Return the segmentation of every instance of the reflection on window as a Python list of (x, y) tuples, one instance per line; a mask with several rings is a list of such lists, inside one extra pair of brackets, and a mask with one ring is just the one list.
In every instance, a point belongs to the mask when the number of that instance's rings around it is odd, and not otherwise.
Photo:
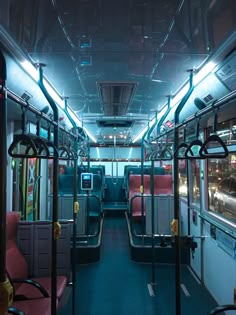
[(186, 197), (188, 193), (187, 182), (187, 169), (186, 164), (187, 166), (187, 160), (180, 160), (178, 161), (179, 165), (179, 195), (183, 197)]
[(191, 187), (192, 191), (191, 193), (192, 197), (192, 202), (195, 204), (200, 204), (200, 175), (199, 171), (200, 167), (199, 160), (193, 160), (191, 161), (191, 165), (192, 183)]
[(231, 221), (236, 222), (236, 154), (229, 154), (227, 158), (223, 159), (209, 159), (208, 164), (208, 197), (209, 211), (213, 211), (227, 219)]
[[(217, 135), (228, 145), (236, 144), (236, 119), (232, 119), (232, 120), (222, 122), (217, 124)], [(209, 127), (211, 128), (208, 128), (207, 133), (208, 137), (213, 131), (213, 127)], [(214, 147), (220, 146), (218, 142), (214, 143)]]

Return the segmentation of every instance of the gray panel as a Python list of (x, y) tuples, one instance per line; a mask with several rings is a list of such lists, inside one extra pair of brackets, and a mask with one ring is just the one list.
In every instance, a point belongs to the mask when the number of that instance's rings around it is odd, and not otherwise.
[(87, 214), (86, 199), (86, 197), (84, 196), (80, 196), (79, 194), (78, 199), (78, 201), (80, 206), (79, 207), (79, 211), (77, 215), (77, 234), (82, 234), (82, 235), (86, 233)]
[[(51, 271), (51, 230), (52, 226), (51, 223), (45, 222), (36, 222), (34, 226), (34, 277), (50, 276)], [(61, 222), (61, 235), (57, 243), (57, 275), (65, 275), (69, 278), (71, 266), (70, 261), (71, 261), (70, 254), (70, 239), (71, 223), (67, 222)]]
[[(59, 195), (58, 198), (58, 216), (59, 220), (69, 220), (73, 219), (73, 195), (66, 194), (64, 195)], [(86, 219), (87, 215), (86, 204), (86, 196), (84, 195), (78, 195), (77, 198), (78, 198), (79, 206), (79, 211), (77, 215), (77, 233), (80, 234), (85, 234), (86, 230)], [(52, 195), (49, 195), (48, 198), (49, 209), (49, 213), (48, 213), (50, 220), (52, 216)]]
[[(174, 208), (173, 195), (157, 195), (159, 196), (155, 196), (154, 205), (154, 234), (159, 234), (170, 235), (171, 233), (171, 222), (174, 216)], [(152, 228), (152, 222), (151, 217), (152, 219), (151, 208), (151, 197), (147, 197), (149, 198), (146, 198), (146, 232), (147, 234), (151, 234)]]
[[(52, 220), (52, 216), (53, 204), (53, 195), (51, 194), (49, 195), (48, 196), (48, 219), (51, 220)], [(61, 211), (62, 213), (62, 197), (60, 194), (58, 197), (58, 217), (61, 218), (62, 218)]]
[(51, 236), (52, 238), (51, 227), (52, 229), (51, 223), (47, 222), (39, 222), (41, 223), (36, 222), (34, 225), (34, 236), (33, 234), (34, 242), (34, 277), (42, 277), (50, 275), (51, 271)]
[(29, 274), (31, 276), (33, 273), (33, 258), (34, 260), (33, 253), (33, 237), (32, 239), (33, 231), (33, 226), (31, 223), (27, 222), (22, 222), (20, 221), (18, 225), (17, 238), (17, 243), (21, 252), (25, 258), (27, 262)]
[(71, 195), (64, 195), (61, 199), (62, 203), (61, 204), (61, 211), (59, 215), (59, 218), (62, 219), (66, 219), (68, 220), (73, 219), (73, 196)]

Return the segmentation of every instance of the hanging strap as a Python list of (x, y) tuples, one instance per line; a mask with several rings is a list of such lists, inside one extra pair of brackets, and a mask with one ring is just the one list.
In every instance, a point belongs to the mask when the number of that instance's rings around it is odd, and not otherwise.
[[(186, 139), (186, 128), (185, 126), (183, 137), (183, 141), (176, 149), (174, 153), (174, 158), (179, 159), (186, 159), (185, 153), (189, 146), (185, 141)], [(191, 148), (190, 151), (192, 154)]]
[[(8, 152), (11, 157), (20, 158), (33, 158), (37, 157), (37, 149), (32, 137), (26, 134), (26, 110), (22, 108), (22, 115), (21, 124), (22, 134), (20, 134), (14, 135), (14, 137), (13, 141), (8, 149)], [(22, 148), (22, 146), (26, 147), (25, 152), (19, 151), (19, 144)]]
[[(217, 120), (217, 113), (215, 113), (214, 117), (213, 130), (213, 134), (208, 137), (203, 144), (199, 152), (200, 155), (204, 158), (226, 158), (228, 155), (228, 151), (227, 147), (221, 138), (216, 134)], [(214, 143), (217, 142), (220, 146), (220, 148), (224, 151), (218, 152), (209, 152), (209, 145)]]
[[(49, 149), (49, 158), (53, 159), (57, 159), (59, 155), (56, 146), (55, 146), (53, 141), (51, 141), (51, 127), (49, 123), (48, 128), (48, 141), (47, 139), (46, 144)], [(50, 152), (50, 148), (54, 149), (53, 150), (53, 153)]]
[[(8, 153), (11, 157), (18, 158), (33, 158), (37, 157), (37, 150), (35, 144), (30, 136), (23, 134), (19, 135), (14, 135), (14, 139), (9, 148), (8, 149)], [(25, 146), (26, 146), (26, 148), (25, 152), (19, 152), (17, 151), (18, 147), (18, 145)]]
[[(199, 138), (199, 119), (196, 125), (196, 131), (195, 133), (196, 139), (191, 142), (188, 147), (186, 151), (185, 152), (185, 156), (186, 158), (191, 160), (192, 159), (202, 159), (206, 158), (204, 157), (200, 154), (200, 150), (203, 144), (201, 140)], [(194, 148), (194, 147), (198, 147), (198, 151), (196, 155)]]
[(44, 159), (48, 159), (50, 155), (50, 152), (48, 147), (45, 141), (40, 137), (41, 123), (40, 118), (37, 119), (36, 128), (36, 137), (34, 138), (34, 142), (37, 148), (38, 153), (37, 156), (39, 158)]

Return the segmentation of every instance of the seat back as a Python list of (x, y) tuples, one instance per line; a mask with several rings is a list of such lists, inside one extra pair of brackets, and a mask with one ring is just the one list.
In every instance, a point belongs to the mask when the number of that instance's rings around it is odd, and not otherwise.
[(155, 195), (164, 194), (171, 194), (173, 193), (172, 180), (172, 175), (166, 174), (168, 175), (155, 175), (154, 178), (154, 191)]
[[(131, 200), (134, 195), (139, 194), (140, 194), (141, 176), (141, 175), (134, 174), (130, 174), (129, 179), (129, 202), (131, 207)], [(132, 202), (132, 215), (135, 216), (141, 216), (142, 212), (142, 198), (140, 195), (139, 197), (135, 197)], [(148, 175), (144, 175), (144, 193), (149, 193), (150, 189), (150, 176)], [(145, 215), (145, 201), (144, 203), (144, 208), (143, 210)]]
[(28, 268), (27, 263), (23, 255), (20, 251), (16, 243), (16, 239), (18, 223), (20, 218), (20, 216), (18, 212), (8, 212), (6, 216), (6, 270), (11, 279), (28, 278)]

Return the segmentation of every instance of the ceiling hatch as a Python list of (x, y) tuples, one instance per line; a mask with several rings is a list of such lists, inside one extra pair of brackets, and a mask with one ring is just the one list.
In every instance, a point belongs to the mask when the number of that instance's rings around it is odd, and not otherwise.
[(134, 94), (136, 89), (137, 83), (133, 82), (98, 82), (97, 84), (98, 88), (99, 96), (103, 111), (105, 116), (121, 116), (126, 114), (129, 106), (132, 101)]

